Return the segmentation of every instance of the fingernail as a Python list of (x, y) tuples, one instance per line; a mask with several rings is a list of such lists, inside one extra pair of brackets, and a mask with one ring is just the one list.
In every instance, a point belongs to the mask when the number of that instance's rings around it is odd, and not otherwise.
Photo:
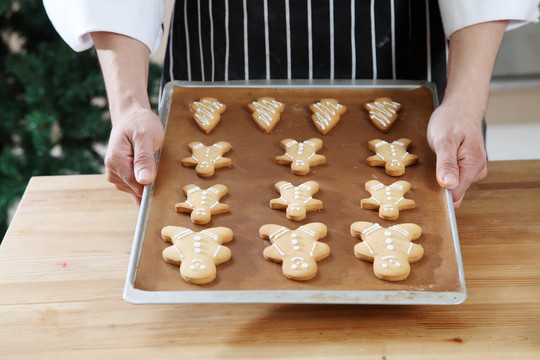
[(137, 177), (137, 181), (140, 182), (148, 182), (152, 180), (152, 173), (147, 169), (142, 169), (138, 172)]
[(455, 175), (449, 174), (443, 177), (443, 183), (446, 188), (450, 188), (450, 189), (454, 188), (458, 186), (458, 179), (454, 176)]

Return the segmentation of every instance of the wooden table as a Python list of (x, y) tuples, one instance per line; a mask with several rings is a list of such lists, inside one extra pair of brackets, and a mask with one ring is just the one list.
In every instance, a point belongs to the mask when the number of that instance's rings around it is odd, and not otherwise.
[(137, 213), (129, 197), (117, 191), (100, 176), (33, 177), (0, 250), (0, 359), (127, 359), (154, 358), (211, 359), (506, 359), (540, 359), (540, 161), (490, 162), (488, 178), (470, 189), (457, 215), (468, 293), (467, 302), (456, 306), (380, 306), (231, 304), (219, 305), (132, 305), (121, 299)]

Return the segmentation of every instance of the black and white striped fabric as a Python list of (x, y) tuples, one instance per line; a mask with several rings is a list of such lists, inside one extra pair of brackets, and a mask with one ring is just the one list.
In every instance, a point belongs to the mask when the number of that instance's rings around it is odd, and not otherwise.
[(172, 18), (163, 74), (163, 83), (172, 80), (205, 81), (217, 81), (263, 79), (401, 79), (433, 81), (438, 87), (440, 99), (445, 86), (446, 75), (447, 45), (436, 0), (177, 0)]

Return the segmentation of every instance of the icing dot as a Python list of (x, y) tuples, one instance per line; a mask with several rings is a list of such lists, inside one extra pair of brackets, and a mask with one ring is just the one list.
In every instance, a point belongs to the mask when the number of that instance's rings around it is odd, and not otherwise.
[(207, 195), (208, 194), (207, 191), (203, 191), (202, 193), (203, 195)]
[(298, 236), (296, 235), (298, 234), (295, 233), (291, 234), (292, 239), (293, 238), (296, 238)]
[(388, 245), (387, 248), (387, 250), (391, 250), (390, 251), (394, 250), (394, 246), (392, 245)]
[(387, 196), (387, 200), (391, 200), (393, 199), (389, 196), (388, 198)]
[(195, 266), (191, 265), (190, 268), (190, 270), (195, 270)]
[(300, 196), (295, 196), (294, 198), (297, 200), (301, 199), (300, 198)]
[(297, 265), (296, 264), (292, 264), (291, 267), (291, 269), (296, 270), (297, 269)]
[(390, 244), (392, 243), (392, 239), (391, 238), (387, 238), (386, 240), (385, 238), (385, 243)]
[(291, 241), (291, 244), (295, 245), (298, 244), (298, 241), (295, 239)]
[(386, 194), (387, 195), (391, 195), (391, 192), (387, 191)]
[(205, 205), (206, 203), (203, 199), (200, 203), (201, 205)]
[(201, 236), (197, 235), (192, 238), (197, 241), (201, 240), (203, 238)]
[(199, 248), (195, 248), (194, 251), (196, 253), (200, 253), (201, 251), (201, 249)]
[(391, 191), (391, 188), (390, 187), (386, 187), (386, 191)]
[(294, 245), (293, 250), (298, 251), (300, 249), (299, 246), (295, 246)]
[(206, 200), (207, 199), (206, 196), (202, 196), (201, 199), (202, 200)]
[(382, 264), (382, 268), (386, 268), (384, 269), (388, 268), (388, 265), (387, 264)]
[(396, 267), (400, 267), (400, 263), (398, 262), (396, 262), (395, 265)]
[(306, 263), (303, 263), (302, 266), (302, 268), (306, 269), (307, 268), (310, 266)]
[(194, 246), (198, 248), (199, 247), (201, 247), (201, 243), (200, 242), (196, 242), (195, 241)]
[(391, 236), (391, 232), (389, 231), (385, 231), (384, 234), (386, 236)]

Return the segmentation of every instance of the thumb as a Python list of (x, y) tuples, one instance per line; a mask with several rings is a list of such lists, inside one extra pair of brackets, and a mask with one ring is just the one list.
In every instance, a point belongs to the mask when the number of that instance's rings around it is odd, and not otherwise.
[(143, 185), (147, 185), (153, 181), (156, 174), (156, 168), (154, 156), (155, 148), (151, 137), (141, 137), (133, 142), (134, 159), (133, 168), (134, 174), (137, 182)]
[(459, 184), (459, 169), (457, 157), (457, 153), (458, 149), (451, 145), (449, 146), (442, 147), (436, 150), (437, 159), (436, 170), (436, 176), (437, 180), (441, 187), (448, 189), (455, 189)]

